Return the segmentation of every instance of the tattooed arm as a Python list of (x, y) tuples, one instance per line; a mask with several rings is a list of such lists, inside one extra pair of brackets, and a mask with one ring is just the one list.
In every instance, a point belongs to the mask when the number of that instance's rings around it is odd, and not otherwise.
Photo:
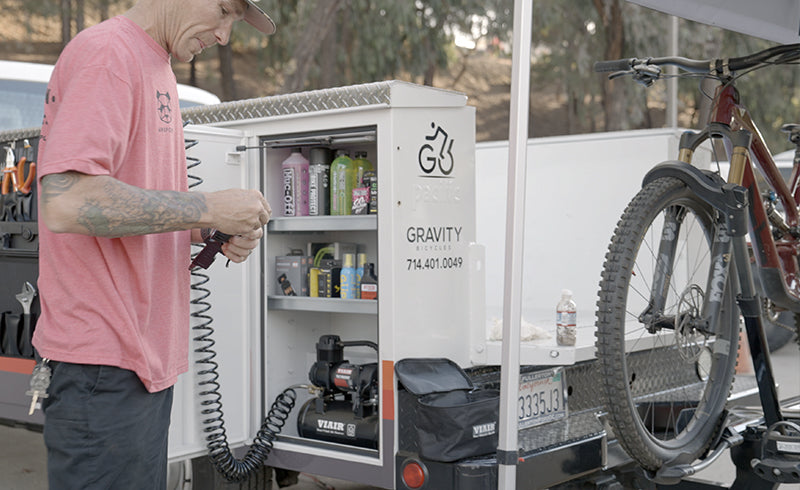
[(253, 190), (231, 189), (210, 193), (147, 190), (126, 184), (109, 176), (93, 176), (75, 172), (46, 175), (41, 180), (39, 207), (40, 217), (49, 230), (58, 233), (75, 233), (109, 238), (211, 227), (232, 235), (246, 235), (267, 223), (271, 215), (271, 209), (261, 193)]

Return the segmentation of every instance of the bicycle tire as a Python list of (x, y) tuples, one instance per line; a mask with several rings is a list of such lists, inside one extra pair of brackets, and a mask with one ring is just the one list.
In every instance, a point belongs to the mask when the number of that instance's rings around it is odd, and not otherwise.
[[(737, 357), (739, 323), (730, 278), (725, 282), (719, 323), (708, 327), (715, 335), (696, 335), (697, 331), (687, 329), (681, 336), (662, 328), (650, 333), (643, 329), (638, 318), (647, 305), (654, 252), (663, 231), (660, 226), (666, 211), (686, 213), (678, 225), (685, 238), (676, 254), (675, 267), (670, 277), (667, 307), (685, 312), (675, 317), (690, 318), (681, 305), (686, 291), (705, 292), (708, 275), (711, 238), (719, 222), (718, 213), (692, 193), (687, 186), (677, 179), (666, 177), (655, 180), (639, 191), (623, 213), (612, 238), (604, 263), (598, 301), (596, 343), (610, 422), (615, 435), (629, 455), (648, 471), (655, 471), (667, 464), (690, 463), (705, 453), (721, 429), (722, 415), (731, 388)], [(702, 341), (704, 352), (694, 359), (686, 355)], [(672, 379), (674, 386), (660, 387), (665, 379)], [(680, 426), (678, 416), (692, 416)], [(650, 237), (655, 239), (654, 247), (648, 244)], [(679, 412), (693, 406), (695, 411)], [(706, 372), (699, 368), (708, 364)], [(730, 267), (729, 278), (735, 267)]]

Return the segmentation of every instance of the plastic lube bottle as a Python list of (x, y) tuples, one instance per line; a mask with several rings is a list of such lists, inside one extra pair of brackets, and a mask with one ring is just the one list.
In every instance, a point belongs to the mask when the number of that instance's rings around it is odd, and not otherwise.
[(330, 175), (330, 189), (331, 193), (330, 206), (330, 215), (350, 215), (352, 206), (352, 190), (355, 184), (355, 169), (353, 163), (347, 152), (340, 150), (331, 164)]
[(572, 298), (572, 290), (564, 289), (561, 294), (561, 299), (557, 305), (557, 329), (556, 327), (557, 345), (572, 346), (576, 345), (577, 330), (576, 321), (576, 304)]
[(354, 263), (355, 261), (354, 254), (347, 253), (343, 257), (343, 263), (340, 274), (340, 297), (343, 299), (356, 299), (356, 275)]
[(355, 290), (356, 298), (361, 298), (361, 281), (364, 274), (367, 258), (366, 253), (357, 253), (357, 263), (355, 271)]
[(302, 154), (300, 148), (295, 148), (288, 158), (282, 162), (282, 172), (283, 202), (284, 216), (307, 216), (309, 212), (308, 210), (309, 178), (309, 162)]
[(367, 151), (362, 151), (360, 152), (355, 152), (355, 157), (353, 161), (355, 172), (355, 182), (357, 188), (363, 185), (363, 176), (365, 172), (375, 170), (372, 164), (367, 158)]

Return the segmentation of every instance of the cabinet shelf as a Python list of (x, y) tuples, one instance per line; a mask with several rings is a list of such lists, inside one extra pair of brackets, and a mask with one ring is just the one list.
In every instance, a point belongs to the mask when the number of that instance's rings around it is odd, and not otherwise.
[(353, 215), (351, 216), (314, 216), (292, 217), (284, 217), (272, 218), (268, 224), (268, 232), (297, 232), (320, 231), (342, 231), (377, 230), (377, 215)]
[(314, 311), (319, 312), (344, 313), (373, 314), (377, 314), (377, 301), (373, 300), (330, 298), (302, 297), (298, 296), (284, 296), (270, 295), (268, 298), (268, 308), (278, 310)]

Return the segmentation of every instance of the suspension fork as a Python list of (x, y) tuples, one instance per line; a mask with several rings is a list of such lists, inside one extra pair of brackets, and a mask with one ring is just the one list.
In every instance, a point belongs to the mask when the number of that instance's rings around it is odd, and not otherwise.
[(678, 206), (673, 206), (665, 210), (663, 227), (656, 257), (656, 262), (648, 306), (639, 316), (639, 321), (644, 324), (650, 333), (654, 333), (661, 328), (672, 328), (674, 324), (673, 320), (662, 316), (665, 310), (670, 282), (674, 270), (673, 266), (679, 241), (680, 226), (686, 215), (686, 210)]
[[(744, 319), (765, 419), (768, 425), (783, 420), (777, 395), (761, 315), (761, 305), (756, 292), (749, 262), (749, 254), (746, 241), (749, 199), (747, 190), (741, 185), (747, 160), (752, 134), (745, 130), (732, 131), (729, 126), (719, 123), (712, 123), (701, 133), (687, 132), (681, 136), (680, 161), (667, 161), (653, 168), (644, 178), (644, 185), (663, 177), (677, 178), (687, 185), (699, 198), (718, 210), (724, 221), (717, 230), (712, 248), (713, 265), (710, 273), (703, 315), (713, 315), (722, 305), (713, 301), (718, 289), (722, 291), (729, 276), (734, 291), (738, 291), (737, 302)], [(731, 168), (728, 183), (712, 172), (702, 170), (690, 165), (694, 150), (704, 141), (713, 136), (724, 136), (732, 142), (734, 150), (731, 157)], [(660, 276), (662, 282), (653, 288), (654, 292), (666, 291), (668, 276)], [(663, 294), (654, 294), (651, 301), (663, 301)], [(734, 263), (735, 274), (729, 274), (730, 262)], [(659, 264), (659, 270), (672, 271), (663, 265)], [(660, 261), (662, 249), (660, 245), (659, 256)]]

